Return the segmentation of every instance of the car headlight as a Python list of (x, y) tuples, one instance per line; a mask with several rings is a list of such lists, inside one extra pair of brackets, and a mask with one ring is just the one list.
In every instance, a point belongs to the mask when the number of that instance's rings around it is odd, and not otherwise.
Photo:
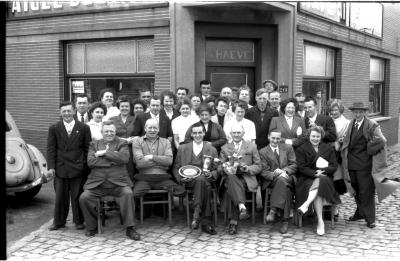
[(10, 164), (14, 164), (15, 162), (15, 157), (11, 156), (12, 155), (7, 155), (6, 157), (6, 161)]

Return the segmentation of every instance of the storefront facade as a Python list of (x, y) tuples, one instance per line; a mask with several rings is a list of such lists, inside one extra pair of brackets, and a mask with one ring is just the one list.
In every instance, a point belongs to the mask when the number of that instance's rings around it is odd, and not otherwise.
[[(397, 143), (398, 112), (400, 81), (399, 45), (395, 38), (399, 33), (399, 5), (383, 4), (381, 36), (372, 35), (316, 15), (312, 8), (282, 2), (232, 3), (133, 3), (73, 1), (69, 3), (45, 2), (9, 2), (9, 13), (6, 30), (6, 108), (13, 115), (25, 139), (45, 151), (48, 125), (58, 120), (58, 103), (63, 100), (73, 99), (76, 94), (86, 92), (93, 102), (98, 99), (99, 91), (106, 87), (114, 89), (117, 95), (127, 94), (134, 98), (138, 97), (140, 89), (149, 89), (156, 94), (169, 89), (173, 91), (180, 86), (188, 88), (192, 94), (200, 91), (198, 84), (203, 79), (212, 80), (212, 91), (216, 94), (225, 86), (249, 85), (253, 93), (261, 86), (263, 80), (272, 79), (279, 83), (282, 97), (290, 97), (299, 92), (320, 96), (322, 102), (330, 98), (341, 98), (347, 107), (356, 99), (368, 104), (373, 95), (371, 109), (381, 124), (390, 144)], [(316, 61), (312, 58), (315, 54), (326, 57)], [(322, 63), (325, 69), (315, 71)], [(378, 69), (370, 72), (370, 66)]]

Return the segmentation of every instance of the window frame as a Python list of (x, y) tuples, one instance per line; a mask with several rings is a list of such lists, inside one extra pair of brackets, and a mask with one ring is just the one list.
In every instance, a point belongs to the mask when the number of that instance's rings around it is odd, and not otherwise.
[(387, 60), (379, 57), (371, 56), (370, 57), (370, 66), (371, 64), (371, 60), (373, 59), (380, 60), (383, 64), (383, 71), (382, 69), (383, 75), (382, 80), (377, 80), (375, 79), (371, 80), (371, 65), (369, 68), (369, 74), (368, 95), (368, 105), (369, 107), (370, 99), (370, 93), (371, 85), (375, 85), (379, 84), (380, 86), (380, 105), (379, 112), (368, 112), (368, 116), (384, 116), (385, 114), (385, 97), (386, 93), (385, 90), (387, 79), (386, 81), (387, 75), (387, 71), (386, 73), (387, 65)]

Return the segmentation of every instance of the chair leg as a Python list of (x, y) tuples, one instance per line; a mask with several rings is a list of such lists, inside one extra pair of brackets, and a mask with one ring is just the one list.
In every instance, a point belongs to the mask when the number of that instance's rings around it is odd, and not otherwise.
[(255, 225), (255, 211), (256, 205), (255, 207), (256, 203), (256, 192), (252, 192), (252, 225)]
[(143, 196), (144, 195), (140, 196), (140, 223), (143, 224), (143, 210), (144, 212), (143, 203)]
[(268, 191), (266, 188), (264, 198), (265, 199), (264, 202), (264, 208), (263, 221), (264, 226), (266, 223), (265, 217), (266, 217), (268, 210)]
[(187, 192), (185, 195), (186, 214), (187, 224), (187, 225), (190, 229), (190, 216), (188, 215), (190, 215), (189, 211), (190, 213), (189, 208), (189, 196)]
[(298, 221), (298, 227), (301, 228), (302, 226), (302, 220), (303, 216), (301, 214), (297, 213), (296, 213)]
[(335, 212), (334, 214), (335, 210), (334, 212), (335, 208), (335, 207), (333, 204), (331, 207), (331, 227), (334, 228), (335, 224), (334, 218)]
[(97, 202), (97, 220), (98, 234), (102, 234), (102, 224), (101, 211), (102, 213), (101, 199), (98, 199)]
[(169, 221), (169, 225), (172, 226), (172, 199), (171, 201), (172, 196), (170, 192), (168, 192), (168, 213)]

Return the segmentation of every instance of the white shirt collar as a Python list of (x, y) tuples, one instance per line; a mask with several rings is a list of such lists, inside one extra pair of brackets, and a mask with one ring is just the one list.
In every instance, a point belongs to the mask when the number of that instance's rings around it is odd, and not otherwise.
[(156, 115), (151, 112), (150, 113), (151, 118), (155, 119), (159, 119), (159, 114)]
[(269, 145), (272, 151), (274, 152), (275, 149), (279, 155), (279, 146), (275, 147), (273, 147), (270, 145)]
[(193, 142), (193, 152), (196, 156), (200, 154), (201, 150), (202, 152), (204, 142), (200, 143), (202, 144), (198, 144), (195, 142)]
[(309, 118), (310, 121), (314, 123), (315, 123), (316, 119), (318, 114), (316, 112), (315, 115), (313, 117)]
[(69, 123), (68, 123), (64, 121), (63, 120), (64, 125), (66, 128), (71, 127), (71, 130), (73, 128), (75, 124), (75, 120), (73, 120)]
[(364, 120), (364, 116), (361, 121), (357, 122), (355, 119), (355, 123), (359, 124), (358, 125), (358, 129), (359, 129), (363, 122)]

